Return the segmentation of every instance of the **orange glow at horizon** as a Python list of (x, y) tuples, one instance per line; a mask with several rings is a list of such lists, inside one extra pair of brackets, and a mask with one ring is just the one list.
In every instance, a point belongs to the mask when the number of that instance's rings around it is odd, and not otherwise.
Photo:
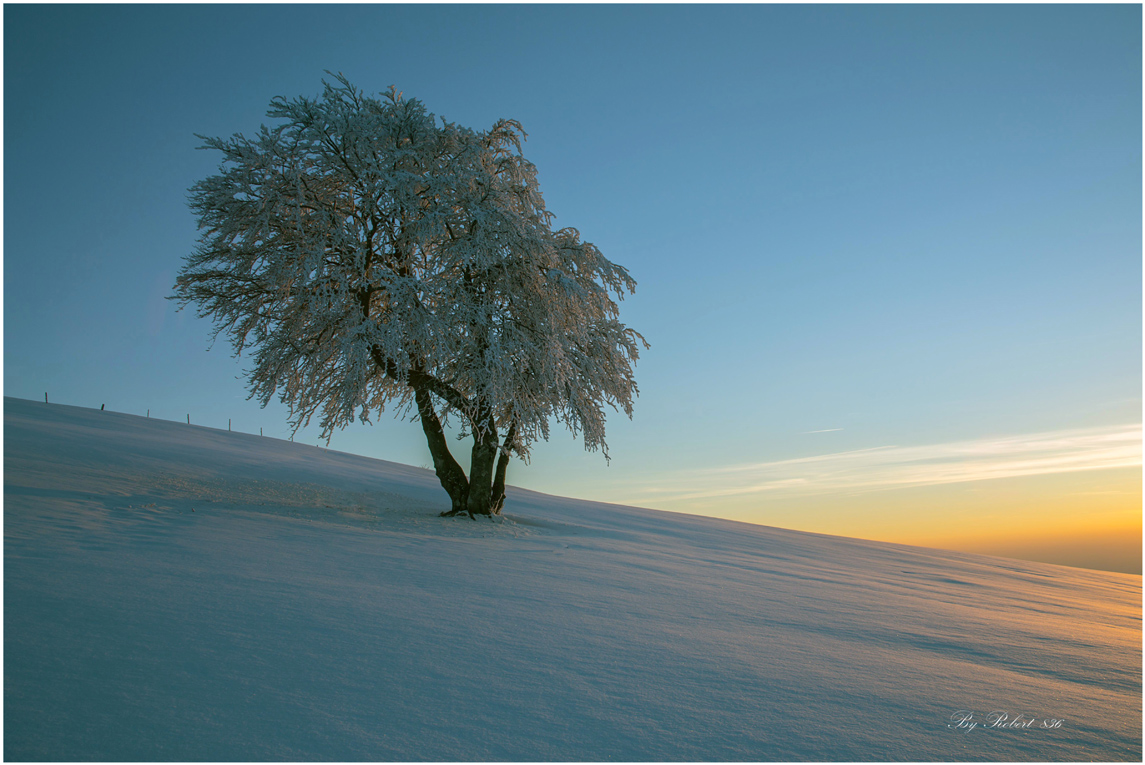
[(753, 497), (747, 502), (695, 503), (661, 504), (663, 508), (812, 532), (1033, 560), (1141, 574), (1142, 508), (1142, 468), (1137, 466), (870, 491), (768, 498)]

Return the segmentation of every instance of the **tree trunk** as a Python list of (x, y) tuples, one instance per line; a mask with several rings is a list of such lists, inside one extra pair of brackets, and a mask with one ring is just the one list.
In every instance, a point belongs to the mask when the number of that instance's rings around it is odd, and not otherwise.
[(515, 435), (516, 423), (512, 423), (506, 434), (497, 463), (491, 491), (491, 510), (493, 514), (500, 514), (505, 498), (505, 481), (507, 468)]
[(471, 516), (491, 514), (491, 497), (494, 467), (498, 449), (498, 437), (491, 417), (486, 414), (478, 418), (478, 422), (483, 422), (483, 426), (480, 430), (475, 427), (473, 435), (474, 443), (472, 451), (469, 481), (468, 510)]
[(468, 510), (469, 484), (463, 470), (450, 453), (445, 435), (440, 421), (433, 407), (431, 396), (428, 390), (415, 387), (415, 399), (424, 433), (432, 456), (436, 474), (451, 500), (451, 510), (441, 515), (454, 515)]

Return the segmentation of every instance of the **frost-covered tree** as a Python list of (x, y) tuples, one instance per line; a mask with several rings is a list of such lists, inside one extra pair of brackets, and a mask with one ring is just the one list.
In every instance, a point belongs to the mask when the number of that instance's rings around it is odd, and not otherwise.
[[(439, 480), (451, 499), (451, 513), (498, 514), (503, 503), (506, 468), (512, 454), (525, 458), (537, 438), (548, 438), (550, 420), (562, 423), (583, 438), (586, 449), (606, 451), (605, 406), (631, 415), (636, 386), (632, 371), (643, 337), (619, 321), (617, 302), (636, 287), (632, 277), (569, 227), (554, 231), (537, 184), (536, 168), (521, 155), (522, 128), (516, 121), (500, 120), (487, 131), (475, 131), (435, 117), (419, 102), (391, 89), (379, 98), (366, 96), (340, 76), (317, 98), (273, 99), (267, 116), (280, 121), (253, 137), (201, 138), (224, 156), (218, 173), (194, 185), (189, 200), (203, 234), (177, 277), (174, 296), (183, 307), (191, 303), (230, 340), (237, 356), (250, 350), (254, 361), (247, 371), (250, 394), (265, 406), (278, 393), (296, 430), (317, 417), (325, 438), (356, 419), (367, 421), (388, 407), (421, 423)], [(472, 444), (468, 477), (450, 452), (443, 425), (453, 419)]]

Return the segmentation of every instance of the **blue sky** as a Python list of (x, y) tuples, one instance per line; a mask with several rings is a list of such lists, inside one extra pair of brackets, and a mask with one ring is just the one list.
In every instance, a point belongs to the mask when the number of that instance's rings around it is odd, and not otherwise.
[[(1064, 444), (1091, 444), (1094, 428), (1116, 434), (1141, 423), (1141, 8), (1135, 5), (978, 6), (271, 6), (6, 6), (4, 10), (4, 394), (156, 416), (285, 437), (284, 409), (247, 402), (240, 366), (222, 343), (207, 352), (210, 325), (164, 300), (197, 234), (185, 190), (218, 167), (193, 134), (254, 133), (272, 96), (317, 95), (325, 70), (339, 71), (364, 90), (381, 91), (391, 84), (451, 120), (479, 129), (504, 116), (521, 121), (550, 211), (633, 273), (639, 285), (621, 315), (653, 344), (638, 365), (636, 418), (610, 420), (611, 466), (559, 430), (509, 482), (557, 494), (632, 502), (695, 472), (876, 449), (934, 448), (951, 461), (946, 445), (1016, 438), (1044, 446), (1046, 433), (1066, 433)], [(770, 494), (692, 497), (684, 489), (652, 505), (863, 536), (827, 510), (795, 516)], [(336, 436), (330, 447), (413, 464), (429, 464), (418, 426), (384, 419)], [(1139, 466), (1084, 464), (1088, 481), (1134, 469), (1140, 494)]]

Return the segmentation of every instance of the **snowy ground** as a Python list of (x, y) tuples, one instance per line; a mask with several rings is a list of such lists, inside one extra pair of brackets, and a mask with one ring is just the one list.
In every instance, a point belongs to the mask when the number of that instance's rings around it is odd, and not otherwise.
[[(448, 499), (427, 471), (271, 439), (119, 414), (5, 398), (4, 757), (8, 760), (943, 760), (1141, 760), (1141, 577), (840, 538), (511, 491), (503, 522), (436, 518)], [(1035, 722), (1029, 727), (986, 727), (994, 710)], [(961, 709), (974, 714), (961, 728), (951, 718)]]

